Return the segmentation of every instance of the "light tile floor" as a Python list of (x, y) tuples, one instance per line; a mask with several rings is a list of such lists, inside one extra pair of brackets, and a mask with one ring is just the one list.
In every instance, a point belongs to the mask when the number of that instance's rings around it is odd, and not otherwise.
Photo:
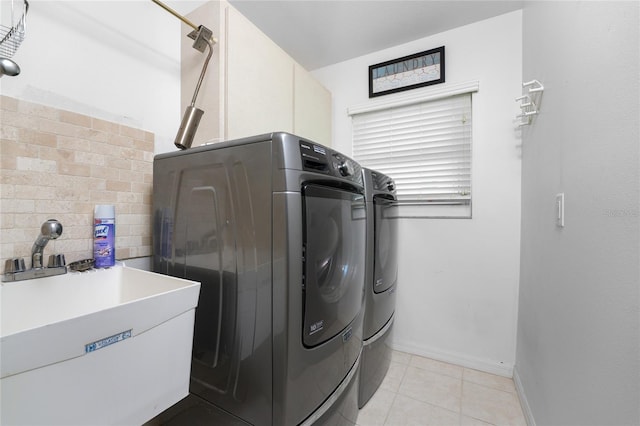
[(513, 380), (467, 368), (397, 351), (394, 351), (389, 371), (377, 392), (365, 406), (360, 410), (357, 423), (361, 426), (387, 425), (392, 426), (428, 425), (445, 426), (481, 426), (494, 425), (527, 426), (516, 391)]

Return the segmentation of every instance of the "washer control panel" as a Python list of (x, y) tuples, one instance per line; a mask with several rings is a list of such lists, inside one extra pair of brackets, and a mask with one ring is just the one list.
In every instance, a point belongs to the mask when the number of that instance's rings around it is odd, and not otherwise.
[(361, 167), (357, 162), (346, 156), (329, 148), (304, 140), (300, 140), (299, 144), (303, 170), (326, 174), (355, 182), (362, 185), (362, 171)]
[(353, 176), (356, 172), (356, 168), (357, 164), (352, 160), (337, 153), (332, 154), (333, 167), (339, 176), (346, 177)]

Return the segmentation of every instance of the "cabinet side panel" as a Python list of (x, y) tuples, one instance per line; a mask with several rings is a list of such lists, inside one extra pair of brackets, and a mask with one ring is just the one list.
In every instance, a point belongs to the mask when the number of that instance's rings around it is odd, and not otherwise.
[(227, 29), (226, 121), (227, 138), (232, 139), (277, 131), (293, 132), (293, 73), (294, 61), (279, 47), (236, 10), (228, 6), (226, 23)]

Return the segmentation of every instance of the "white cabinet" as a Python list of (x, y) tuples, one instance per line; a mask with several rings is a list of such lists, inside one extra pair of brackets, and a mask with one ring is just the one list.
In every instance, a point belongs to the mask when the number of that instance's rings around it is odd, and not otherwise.
[(294, 133), (327, 146), (331, 146), (332, 128), (332, 102), (331, 93), (323, 86), (307, 71), (299, 65), (295, 63), (294, 68)]
[[(331, 145), (331, 93), (318, 82), (302, 67), (247, 19), (227, 2), (206, 2), (187, 17), (197, 25), (202, 24), (212, 29), (218, 42), (214, 47), (214, 54), (195, 106), (205, 110), (193, 147), (204, 142), (233, 139), (276, 131), (290, 132), (326, 145)], [(189, 105), (205, 56), (192, 48), (190, 39), (185, 38), (182, 44), (182, 111)]]
[(227, 25), (226, 112), (226, 137), (230, 139), (275, 131), (294, 132), (293, 113), (293, 96), (294, 61), (280, 48), (234, 8), (227, 7)]

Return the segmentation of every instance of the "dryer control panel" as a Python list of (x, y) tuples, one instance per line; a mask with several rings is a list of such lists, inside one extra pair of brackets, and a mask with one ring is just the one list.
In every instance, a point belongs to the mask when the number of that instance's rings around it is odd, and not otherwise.
[(377, 192), (388, 193), (395, 194), (396, 188), (394, 180), (390, 177), (383, 174), (375, 171), (371, 171), (371, 174), (373, 186), (373, 190)]
[(304, 140), (300, 140), (299, 144), (303, 170), (320, 173), (348, 180), (363, 185), (361, 167), (357, 162), (346, 156), (329, 148)]

